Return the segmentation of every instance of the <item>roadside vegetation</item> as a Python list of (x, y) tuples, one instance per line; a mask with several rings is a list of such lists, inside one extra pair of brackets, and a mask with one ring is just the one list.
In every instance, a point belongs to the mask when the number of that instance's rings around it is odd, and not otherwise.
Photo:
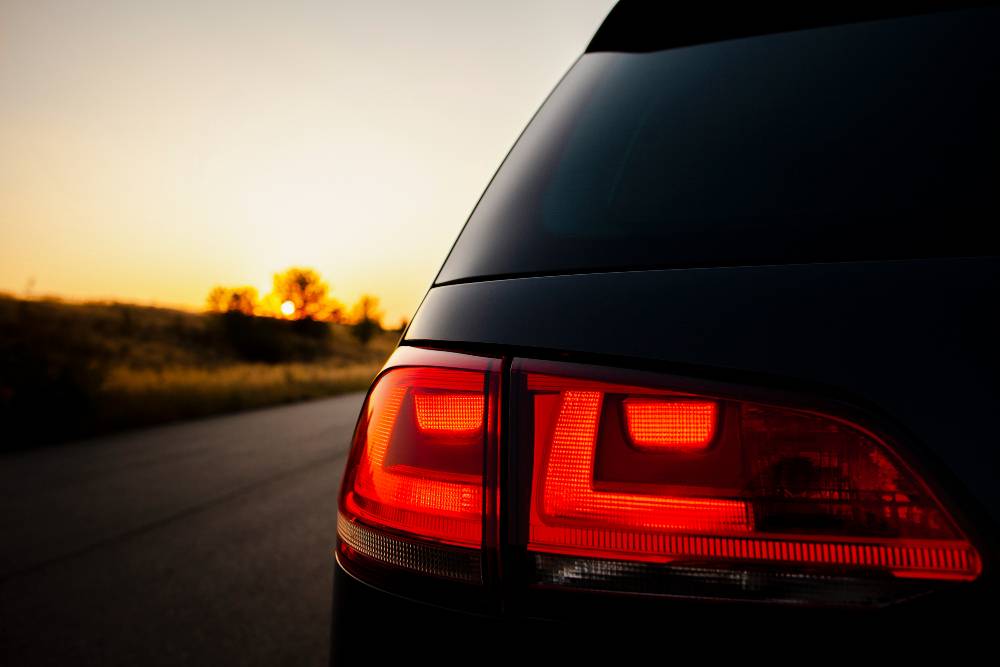
[[(249, 295), (218, 287), (209, 299), (209, 312), (199, 313), (118, 303), (68, 303), (55, 300), (27, 300), (0, 294), (0, 450), (71, 439), (128, 428), (320, 397), (366, 388), (398, 339), (400, 330), (383, 330), (375, 298), (367, 296), (349, 311), (331, 301), (316, 272), (294, 269), (274, 277), (276, 286), (294, 273), (302, 290), (268, 295), (269, 311)], [(227, 297), (213, 303), (224, 289)]]

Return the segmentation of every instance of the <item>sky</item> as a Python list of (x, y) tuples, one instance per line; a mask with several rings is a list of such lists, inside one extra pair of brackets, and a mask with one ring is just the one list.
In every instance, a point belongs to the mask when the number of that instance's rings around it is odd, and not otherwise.
[(199, 309), (214, 285), (253, 285), (266, 294), (273, 274), (291, 266), (313, 266), (330, 283), (334, 297), (350, 305), (363, 292), (380, 296), (388, 324), (412, 315), (488, 181), (535, 110), (582, 51), (615, 0), (396, 1), (244, 0), (0, 0), (0, 291), (27, 296), (55, 295), (71, 299), (108, 299)]

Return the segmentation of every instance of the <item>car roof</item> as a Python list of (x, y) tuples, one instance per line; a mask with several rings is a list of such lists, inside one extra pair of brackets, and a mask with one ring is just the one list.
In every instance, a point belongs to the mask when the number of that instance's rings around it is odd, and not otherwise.
[(982, 6), (999, 5), (997, 1), (916, 0), (891, 2), (875, 0), (864, 2), (817, 0), (799, 3), (723, 2), (713, 0), (680, 2), (640, 0), (621, 0), (611, 11), (586, 49), (587, 53), (601, 51), (646, 52), (749, 36), (913, 15), (945, 10)]

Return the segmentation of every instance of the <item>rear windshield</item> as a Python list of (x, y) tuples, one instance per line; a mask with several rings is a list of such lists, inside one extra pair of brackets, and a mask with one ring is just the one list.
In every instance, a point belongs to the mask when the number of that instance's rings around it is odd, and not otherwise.
[(756, 37), (645, 54), (590, 53), (580, 59), (529, 125), (486, 191), (440, 273), (438, 282), (498, 275), (656, 267), (705, 266), (997, 254), (1000, 185), (1000, 109), (997, 102), (1000, 65), (1000, 10), (978, 9)]

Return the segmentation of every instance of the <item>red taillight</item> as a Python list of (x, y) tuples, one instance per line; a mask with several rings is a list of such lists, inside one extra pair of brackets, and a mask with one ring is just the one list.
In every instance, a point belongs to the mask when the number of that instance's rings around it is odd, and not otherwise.
[[(354, 447), (341, 491), (339, 534), (345, 546), (362, 556), (457, 579), (478, 580), (478, 556), (482, 543), (484, 512), (484, 463), (489, 437), (491, 405), (495, 405), (495, 360), (448, 353), (406, 349), (397, 354), (373, 385), (356, 431)], [(466, 571), (456, 571), (452, 562), (457, 555), (452, 547), (470, 550), (474, 558)]]
[[(982, 571), (979, 556), (941, 504), (883, 440), (861, 427), (830, 415), (726, 397), (697, 395), (680, 391), (531, 372), (532, 362), (524, 362), (522, 375), (534, 422), (534, 460), (527, 547), (536, 557), (539, 582), (604, 587), (618, 567), (633, 582), (624, 589), (644, 590), (657, 574), (695, 576), (714, 581), (738, 571), (761, 586), (762, 577), (823, 577), (973, 580)], [(658, 564), (643, 575), (630, 564)], [(676, 582), (666, 587), (688, 592), (687, 585)], [(715, 585), (726, 596), (737, 594), (729, 587)]]
[(501, 360), (403, 346), (397, 351), (373, 385), (360, 417), (341, 490), (338, 526), (340, 560), (356, 574), (395, 587), (400, 571), (489, 586), (457, 586), (482, 602), (493, 592), (558, 588), (826, 604), (885, 604), (919, 594), (947, 581), (974, 581), (983, 570), (979, 554), (925, 482), (876, 431), (825, 410), (792, 405), (745, 388), (692, 389), (691, 381), (573, 364), (516, 359), (510, 362), (510, 436), (503, 449), (499, 444)]
[[(597, 430), (604, 396), (600, 391), (567, 390), (557, 397), (558, 407), (546, 457), (538, 468), (540, 478), (534, 502), (539, 517), (550, 517), (552, 521), (540, 520), (531, 523), (532, 544), (562, 544), (572, 549), (589, 543), (606, 544), (617, 541), (643, 540), (649, 531), (694, 531), (747, 532), (752, 529), (752, 516), (746, 501), (631, 491), (624, 485), (618, 489), (600, 488), (594, 481)], [(628, 531), (639, 531), (629, 537)], [(647, 555), (631, 549), (640, 556)]]

